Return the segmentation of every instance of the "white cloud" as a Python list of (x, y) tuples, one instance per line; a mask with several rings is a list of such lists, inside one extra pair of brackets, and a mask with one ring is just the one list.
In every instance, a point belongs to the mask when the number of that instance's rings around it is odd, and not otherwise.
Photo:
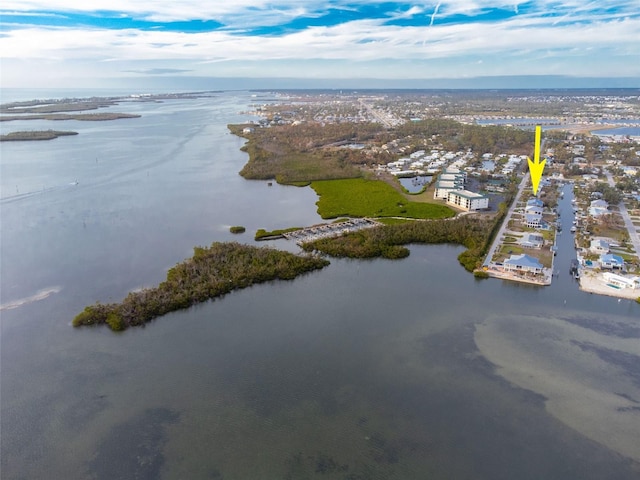
[(219, 60), (300, 59), (310, 58), (355, 60), (429, 58), (454, 55), (494, 54), (513, 55), (520, 51), (547, 49), (572, 50), (570, 55), (578, 55), (590, 48), (596, 50), (606, 46), (626, 51), (637, 48), (640, 35), (640, 19), (629, 19), (591, 24), (576, 24), (558, 27), (549, 24), (545, 19), (520, 16), (504, 22), (490, 25), (482, 24), (456, 24), (427, 27), (408, 27), (388, 26), (374, 20), (360, 20), (329, 27), (314, 27), (280, 36), (242, 36), (223, 31), (190, 33), (155, 30), (141, 31), (132, 29), (122, 30), (32, 27), (8, 31), (6, 36), (0, 39), (0, 45), (5, 57), (22, 58), (55, 58), (92, 59), (117, 58), (148, 60), (153, 59), (191, 59), (197, 61)]
[(379, 19), (356, 20), (328, 27), (312, 27), (280, 35), (260, 36), (241, 34), (243, 29), (261, 25), (275, 25), (302, 16), (317, 16), (329, 8), (351, 8), (338, 2), (245, 0), (200, 3), (192, 0), (134, 2), (122, 0), (97, 0), (79, 3), (74, 0), (22, 1), (6, 0), (2, 7), (11, 12), (37, 14), (37, 10), (65, 13), (85, 8), (88, 13), (102, 8), (144, 18), (163, 19), (214, 18), (228, 20), (230, 28), (206, 32), (188, 33), (156, 29), (146, 30), (126, 29), (118, 30), (83, 27), (46, 27), (34, 25), (6, 30), (0, 38), (0, 49), (3, 53), (3, 77), (16, 77), (21, 69), (56, 69), (56, 75), (73, 66), (76, 75), (82, 68), (113, 76), (132, 70), (167, 71), (174, 69), (196, 75), (286, 74), (311, 75), (373, 75), (381, 77), (459, 76), (515, 74), (634, 75), (640, 77), (640, 62), (635, 61), (640, 50), (640, 19), (637, 14), (624, 16), (638, 1), (619, 1), (620, 12), (601, 12), (594, 22), (592, 8), (599, 8), (595, 2), (588, 8), (580, 0), (539, 0), (537, 8), (552, 8), (566, 17), (554, 24), (557, 17), (541, 16), (523, 3), (505, 2), (504, 7), (521, 13), (506, 20), (491, 22), (444, 23), (437, 21), (455, 14), (471, 15), (497, 3), (489, 0), (454, 0), (428, 3), (388, 12), (394, 18), (409, 18), (416, 15), (437, 16), (433, 26), (392, 26)]
[[(285, 21), (291, 18), (326, 11), (330, 8), (353, 10), (354, 5), (389, 4), (389, 0), (255, 0), (211, 1), (203, 2), (199, 0), (93, 0), (89, 2), (80, 2), (76, 0), (4, 0), (2, 8), (7, 11), (24, 12), (44, 11), (49, 12), (79, 12), (90, 14), (101, 11), (122, 13), (135, 18), (155, 21), (192, 20), (202, 19), (229, 22), (231, 27), (237, 22), (242, 22), (251, 19), (266, 25), (272, 25), (275, 18)], [(518, 10), (521, 2), (486, 0), (450, 0), (440, 2), (434, 1), (426, 2), (422, 1), (409, 8), (408, 14), (415, 14), (424, 11), (432, 11), (440, 3), (439, 14), (445, 16), (462, 14), (471, 16), (488, 9), (501, 8), (507, 10)], [(595, 11), (602, 7), (616, 8), (622, 14), (638, 14), (638, 0), (619, 0), (608, 2), (592, 2), (587, 4), (582, 0), (538, 0), (529, 3), (528, 7), (540, 13), (552, 15), (558, 13), (565, 14), (578, 11)]]

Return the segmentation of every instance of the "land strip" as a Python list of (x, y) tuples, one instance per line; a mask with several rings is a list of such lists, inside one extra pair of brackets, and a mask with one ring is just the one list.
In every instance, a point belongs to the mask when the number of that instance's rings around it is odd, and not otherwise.
[(11, 115), (0, 115), (0, 121), (6, 122), (20, 120), (45, 120), (62, 121), (67, 120), (90, 121), (105, 121), (132, 118), (140, 118), (140, 115), (134, 114), (111, 112), (100, 112), (102, 113), (79, 114), (67, 114), (63, 113), (41, 114)]
[(32, 141), (51, 140), (63, 136), (70, 136), (77, 135), (79, 132), (71, 131), (63, 131), (47, 130), (45, 131), (22, 131), (12, 132), (4, 135), (0, 135), (0, 142), (7, 141)]

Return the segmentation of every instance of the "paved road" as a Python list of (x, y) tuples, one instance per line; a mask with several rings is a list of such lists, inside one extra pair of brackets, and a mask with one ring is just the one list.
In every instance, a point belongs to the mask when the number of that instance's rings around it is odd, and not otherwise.
[(496, 235), (487, 255), (484, 262), (483, 266), (488, 266), (495, 253), (497, 247), (501, 244), (501, 240), (505, 233), (507, 226), (516, 207), (518, 201), (521, 196), (523, 191), (529, 184), (530, 175), (528, 171), (524, 176), (520, 184), (516, 195), (507, 213), (499, 230)]
[[(621, 214), (626, 226), (626, 228), (629, 234), (630, 240), (634, 248), (637, 255), (640, 255), (640, 237), (638, 234), (636, 226), (633, 224), (623, 200), (618, 206)], [(611, 187), (615, 187), (615, 183), (612, 176), (610, 172), (606, 172), (608, 182)]]

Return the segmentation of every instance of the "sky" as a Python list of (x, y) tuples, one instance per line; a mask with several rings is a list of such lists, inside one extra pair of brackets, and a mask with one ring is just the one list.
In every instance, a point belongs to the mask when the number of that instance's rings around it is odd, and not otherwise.
[(537, 0), (533, 1), (465, 0), (434, 1), (294, 0), (4, 0), (0, 5), (0, 79), (2, 87), (99, 87), (122, 86), (128, 83), (214, 85), (209, 79), (226, 79), (226, 84), (263, 83), (270, 86), (282, 77), (286, 86), (378, 86), (398, 87), (409, 85), (493, 86), (486, 78), (509, 79), (513, 87), (536, 85), (536, 78), (580, 87), (580, 78), (600, 79), (601, 86), (640, 86), (640, 0)]

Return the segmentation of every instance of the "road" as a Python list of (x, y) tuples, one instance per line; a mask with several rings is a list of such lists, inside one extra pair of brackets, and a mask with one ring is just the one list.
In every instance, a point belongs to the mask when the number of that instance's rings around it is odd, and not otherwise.
[(516, 195), (505, 217), (499, 230), (496, 235), (487, 255), (484, 262), (483, 266), (488, 266), (495, 253), (498, 246), (499, 246), (507, 228), (509, 221), (516, 207), (518, 200), (521, 196), (523, 191), (529, 184), (530, 175), (528, 171), (526, 172), (520, 184)]
[[(626, 228), (629, 234), (630, 240), (637, 255), (640, 255), (640, 237), (638, 234), (636, 226), (633, 223), (631, 219), (625, 204), (622, 200), (618, 206), (622, 217), (625, 223)], [(615, 187), (615, 183), (612, 176), (610, 172), (606, 172), (608, 182), (611, 187)]]

